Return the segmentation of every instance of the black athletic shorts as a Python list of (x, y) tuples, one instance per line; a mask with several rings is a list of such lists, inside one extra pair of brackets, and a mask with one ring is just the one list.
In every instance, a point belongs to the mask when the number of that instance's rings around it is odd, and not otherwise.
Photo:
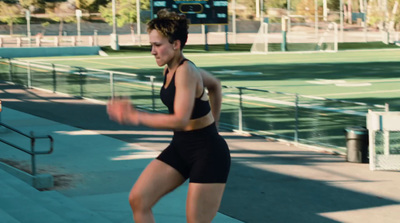
[(214, 123), (204, 128), (191, 131), (175, 131), (173, 138), (170, 144), (157, 158), (176, 169), (185, 179), (189, 179), (191, 183), (226, 183), (230, 167), (231, 159), (228, 146), (223, 138), (219, 134)]

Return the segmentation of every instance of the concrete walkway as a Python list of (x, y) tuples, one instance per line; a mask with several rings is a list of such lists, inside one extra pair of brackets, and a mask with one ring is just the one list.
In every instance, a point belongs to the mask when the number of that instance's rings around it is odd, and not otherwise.
[[(237, 135), (231, 132), (223, 131), (221, 133), (229, 144), (232, 156), (231, 172), (219, 213), (213, 222), (358, 222), (398, 222), (400, 218), (400, 173), (395, 171), (369, 171), (368, 164), (348, 163), (343, 156), (337, 156), (294, 146), (288, 143), (272, 142), (257, 138)], [(104, 104), (33, 89), (28, 90), (17, 86), (0, 83), (0, 98), (4, 107), (0, 117), (3, 122), (24, 132), (33, 131), (37, 134), (51, 134), (55, 141), (55, 151), (50, 155), (37, 156), (38, 168), (41, 172), (53, 174), (56, 180), (55, 190), (86, 208), (113, 222), (132, 222), (127, 198), (129, 190), (142, 170), (168, 143), (172, 134), (167, 131), (158, 131), (143, 127), (121, 126), (108, 120)], [(157, 222), (185, 222), (185, 203), (187, 188), (187, 183), (159, 201), (154, 211)], [(0, 143), (0, 158), (17, 162), (22, 166), (29, 165), (29, 157)], [(6, 131), (0, 131), (0, 137), (18, 143), (25, 143), (15, 135)], [(46, 142), (38, 141), (38, 149), (47, 147)]]

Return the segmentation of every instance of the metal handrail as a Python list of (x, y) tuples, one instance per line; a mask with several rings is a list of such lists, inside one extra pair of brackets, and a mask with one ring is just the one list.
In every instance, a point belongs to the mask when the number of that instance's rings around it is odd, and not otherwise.
[[(366, 116), (365, 108), (361, 111), (352, 108), (355, 106), (372, 107), (381, 109), (389, 106), (362, 102), (356, 102), (344, 100), (320, 97), (318, 96), (302, 95), (295, 93), (288, 93), (263, 89), (234, 86), (227, 86), (223, 85), (222, 88), (229, 90), (223, 93), (224, 97), (234, 98), (238, 100), (238, 117), (235, 124), (225, 123), (225, 126), (231, 126), (228, 128), (242, 132), (250, 131), (262, 134), (266, 133), (298, 142), (301, 141), (308, 142), (326, 147), (333, 147), (341, 149), (344, 148), (334, 144), (330, 145), (317, 141), (309, 140), (306, 138), (299, 138), (300, 124), (300, 118), (299, 113), (301, 108), (318, 111), (322, 111), (340, 113), (351, 115), (357, 119), (361, 118)], [(116, 78), (115, 74), (117, 74), (115, 71), (94, 69), (54, 64), (40, 62), (40, 66), (34, 62), (18, 61), (9, 59), (8, 63), (9, 67), (9, 82), (13, 79), (12, 68), (13, 64), (27, 65), (27, 76), (28, 88), (31, 88), (32, 75), (30, 71), (30, 66), (49, 68), (53, 73), (53, 90), (55, 93), (57, 89), (56, 72), (67, 72), (68, 74), (79, 75), (80, 77), (87, 76), (95, 76), (99, 78), (109, 79), (110, 92), (109, 96), (112, 98), (115, 94), (115, 81), (122, 82), (131, 82), (149, 85), (151, 90), (152, 110), (156, 111), (155, 92), (155, 86), (162, 87), (162, 82), (155, 82), (155, 76), (146, 76), (150, 81), (142, 81), (141, 78), (124, 78), (125, 73), (120, 73)], [(292, 135), (287, 133), (281, 134), (274, 132), (265, 131), (262, 129), (251, 129), (244, 125), (246, 121), (243, 116), (245, 103), (249, 101), (275, 104), (294, 108), (293, 125), (293, 129), (286, 130), (294, 130)], [(309, 99), (314, 100), (338, 103), (346, 103), (352, 107), (339, 107), (334, 105), (313, 103), (308, 103)], [(283, 95), (285, 99), (277, 98), (278, 99), (263, 96), (264, 93), (270, 93), (276, 95)], [(84, 98), (84, 93), (83, 89), (84, 81), (79, 83), (81, 89), (80, 93), (80, 97)], [(249, 91), (253, 93), (257, 92), (257, 96), (248, 95)], [(148, 106), (143, 106), (142, 109), (149, 109)], [(102, 73), (100, 75), (96, 75), (97, 71)], [(136, 74), (132, 74), (131, 76), (136, 76)], [(299, 103), (305, 99), (305, 102)]]
[[(35, 159), (36, 155), (46, 154), (50, 154), (52, 153), (54, 149), (53, 144), (54, 146), (54, 141), (52, 136), (48, 135), (40, 136), (34, 136), (34, 132), (30, 132), (30, 135), (24, 133), (16, 129), (1, 122), (0, 121), (0, 125), (12, 131), (30, 139), (31, 143), (31, 149), (30, 151), (14, 144), (4, 140), (0, 138), (0, 142), (2, 142), (21, 151), (30, 155), (31, 155), (31, 167), (32, 175), (36, 175), (36, 161)], [(48, 138), (50, 143), (50, 147), (48, 151), (35, 151), (35, 147), (36, 139), (45, 139)]]

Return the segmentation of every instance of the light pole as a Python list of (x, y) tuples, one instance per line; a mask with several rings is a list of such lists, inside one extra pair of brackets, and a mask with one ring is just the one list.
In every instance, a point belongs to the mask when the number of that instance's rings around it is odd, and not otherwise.
[(137, 16), (137, 29), (138, 41), (138, 45), (141, 46), (141, 24), (140, 9), (140, 0), (136, 0), (136, 4)]
[(315, 0), (315, 37), (318, 38), (319, 27), (318, 26), (318, 0)]
[(258, 0), (255, 1), (256, 5), (256, 18), (259, 18), (260, 16), (260, 1)]
[(340, 42), (343, 42), (344, 36), (344, 17), (343, 19), (344, 14), (343, 11), (344, 13), (343, 4), (343, 0), (340, 0)]
[(118, 38), (116, 30), (116, 0), (112, 0), (112, 9), (113, 25), (113, 33), (111, 35), (111, 48), (114, 50), (119, 50)]
[(232, 0), (232, 26), (233, 38), (233, 42), (236, 43), (236, 31), (237, 33), (236, 27), (237, 29), (236, 24), (236, 0)]
[(290, 3), (291, 5), (290, 0), (287, 0), (287, 13), (288, 19), (287, 23), (288, 21), (287, 28), (288, 33), (290, 30), (291, 25), (290, 12)]
[(260, 3), (260, 23), (261, 25), (264, 21), (264, 0), (261, 0)]
[(80, 10), (76, 10), (77, 24), (77, 39), (79, 43), (81, 40), (81, 33), (80, 22), (82, 14), (82, 11)]
[(28, 10), (24, 11), (26, 12), (27, 28), (27, 32), (29, 47), (31, 47), (31, 36), (30, 21), (31, 17), (30, 15), (30, 11)]

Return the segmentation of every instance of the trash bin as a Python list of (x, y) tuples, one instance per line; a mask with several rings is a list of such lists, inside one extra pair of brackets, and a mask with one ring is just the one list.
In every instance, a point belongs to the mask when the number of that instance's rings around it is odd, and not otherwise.
[(369, 142), (368, 131), (365, 127), (353, 126), (351, 127), (347, 127), (345, 130), (346, 136), (347, 156), (346, 158), (348, 162), (363, 163), (367, 163), (369, 162), (368, 153), (368, 146)]

